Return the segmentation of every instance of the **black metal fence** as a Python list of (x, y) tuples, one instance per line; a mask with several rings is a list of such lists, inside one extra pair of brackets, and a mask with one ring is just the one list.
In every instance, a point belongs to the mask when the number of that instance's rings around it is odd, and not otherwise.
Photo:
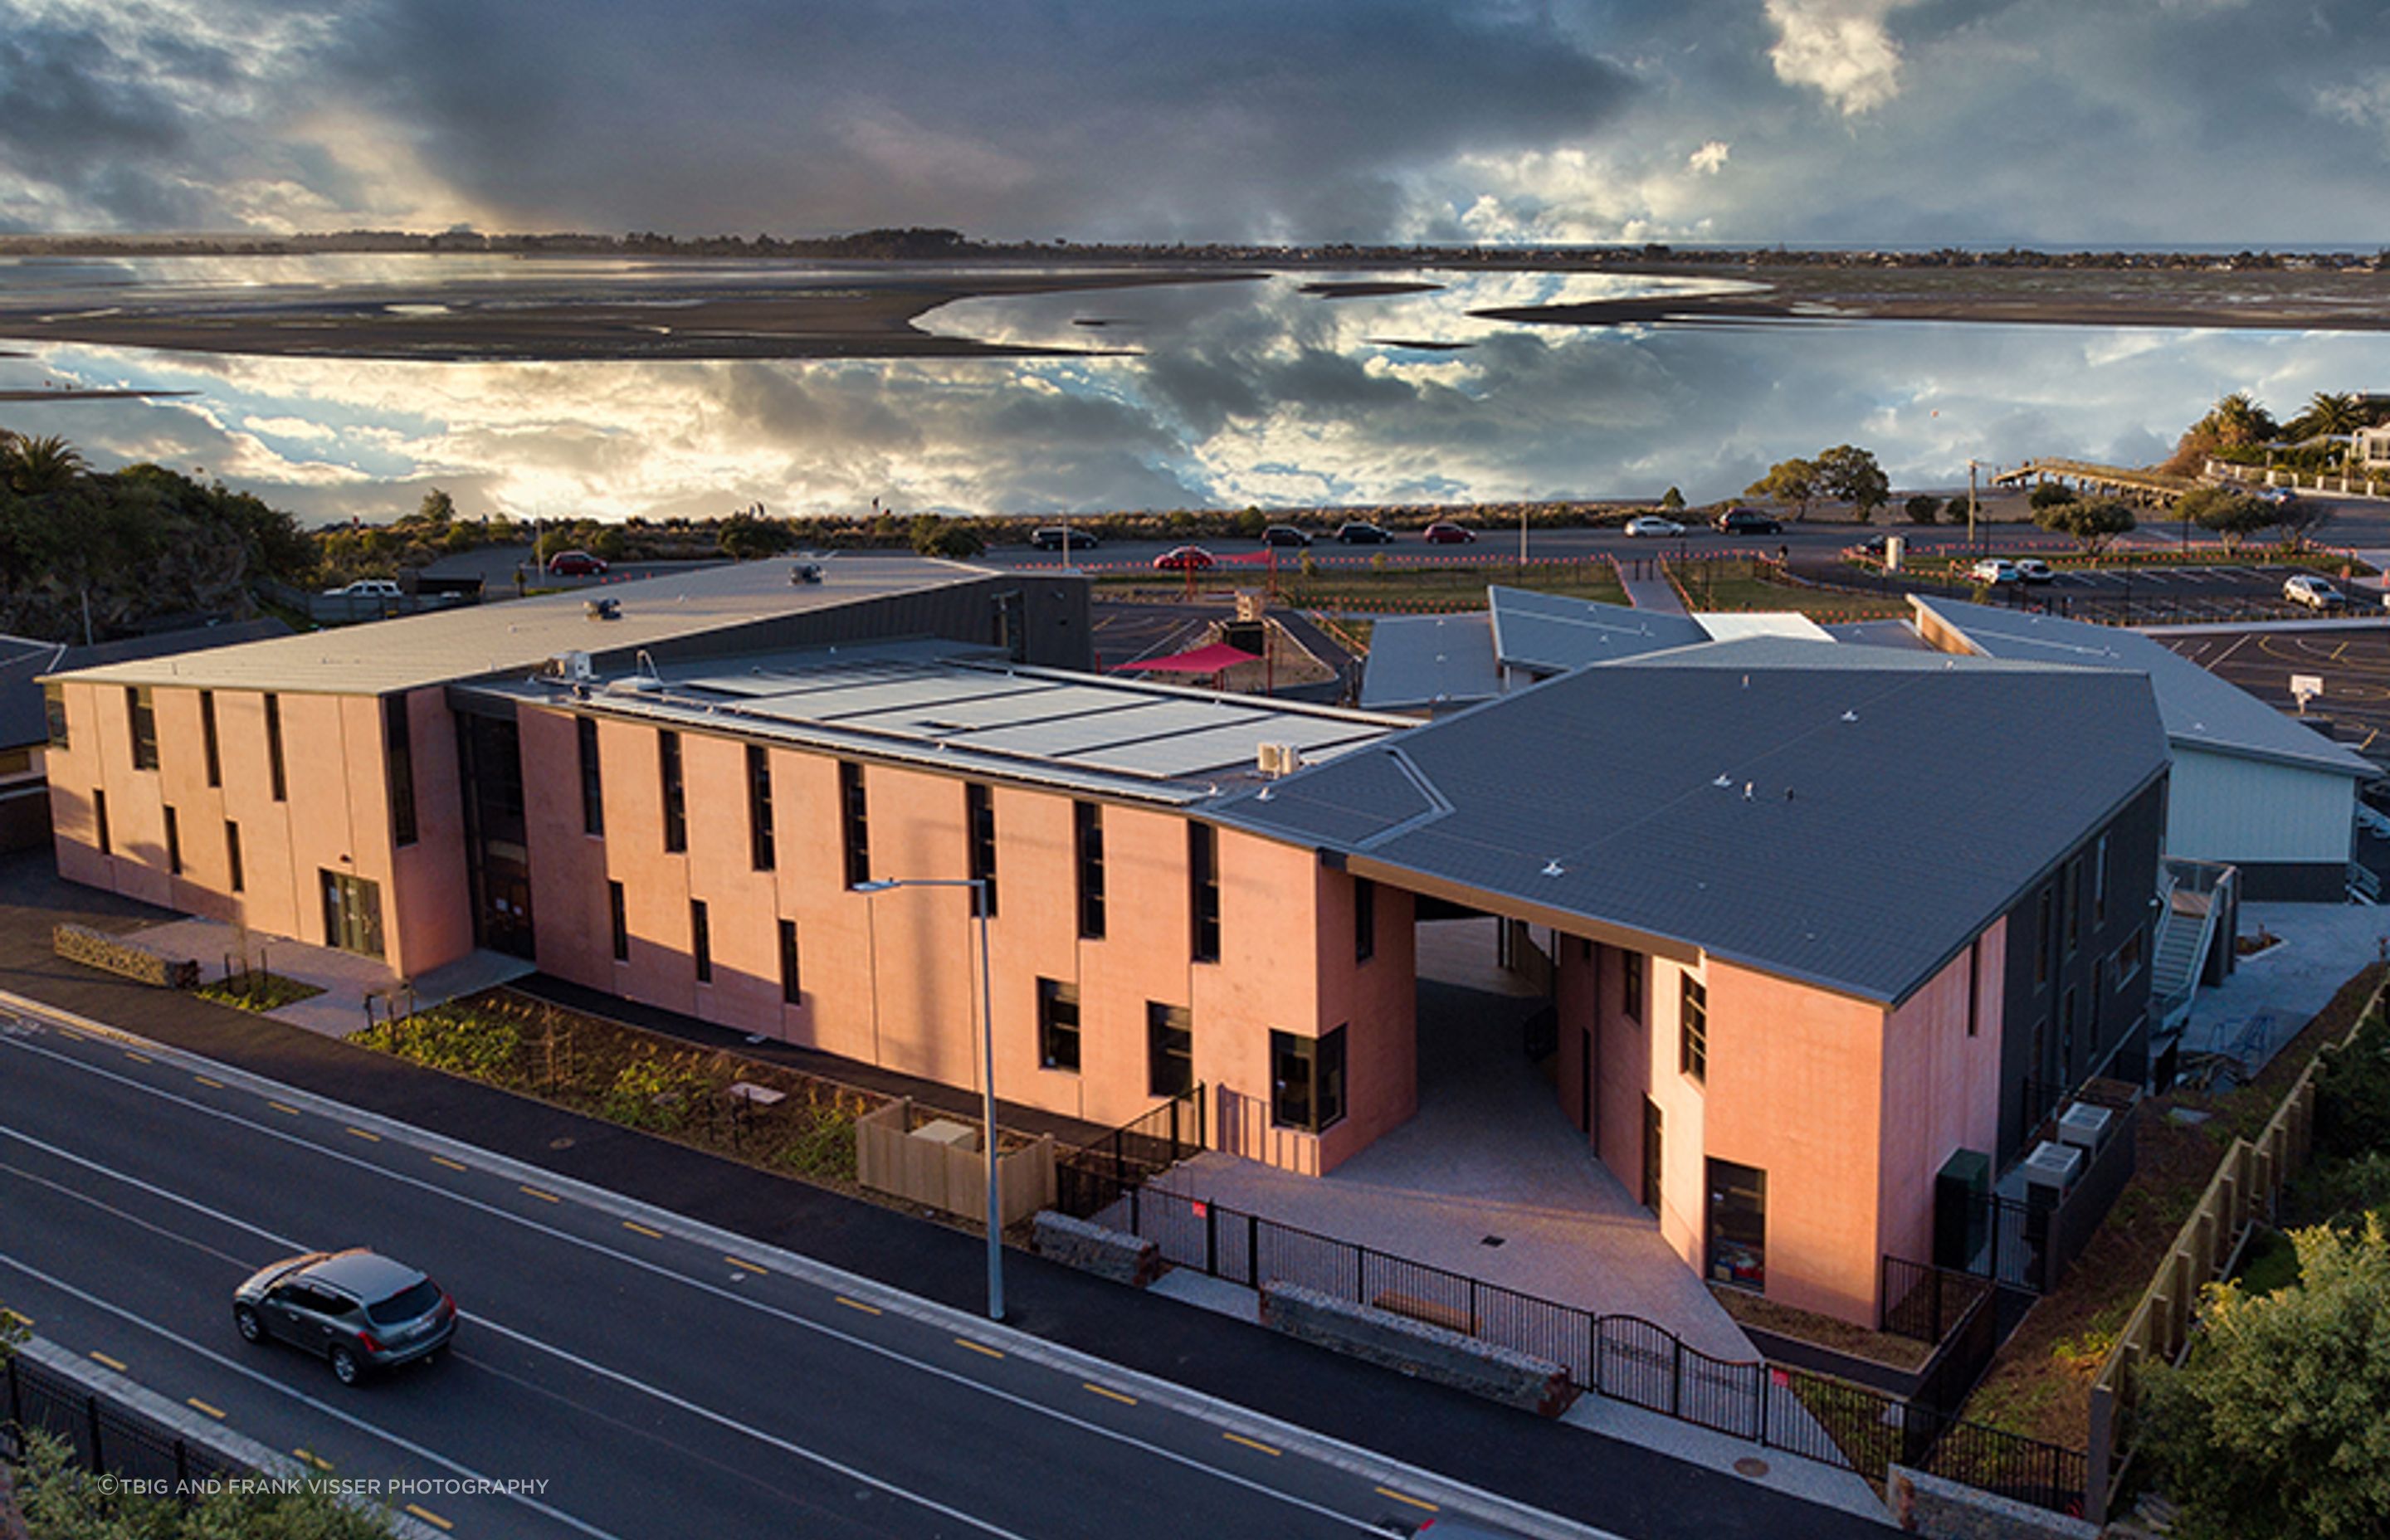
[[(1560, 1364), (1578, 1389), (1743, 1439), (1850, 1469), (1880, 1485), (1893, 1461), (2059, 1511), (2080, 1511), (2085, 1477), (2083, 1453), (1959, 1420), (1922, 1398), (1906, 1400), (1829, 1377), (1759, 1360), (1727, 1360), (1709, 1355), (1652, 1321), (1543, 1300), (1448, 1270), (1300, 1229), (1150, 1185), (1123, 1192), (1110, 1220), (1157, 1244), (1166, 1261), (1247, 1287), (1294, 1284), (1470, 1335)], [(1968, 1321), (1992, 1322), (1988, 1293), (1979, 1298)]]
[(1881, 1261), (1879, 1329), (1926, 1343), (1941, 1343), (1993, 1286), (1986, 1277), (1887, 1255)]
[(204, 1445), (193, 1444), (165, 1426), (89, 1389), (70, 1377), (16, 1354), (0, 1372), (0, 1405), (5, 1405), (6, 1421), (0, 1424), (0, 1456), (15, 1462), (23, 1457), (25, 1431), (42, 1431), (68, 1443), (77, 1462), (93, 1472), (136, 1480), (175, 1482), (176, 1492), (190, 1495), (208, 1483), (252, 1475), (248, 1468)]
[(1091, 1218), (1156, 1175), (1203, 1149), (1206, 1088), (1199, 1083), (1189, 1092), (1084, 1146), (1060, 1146), (1056, 1154), (1057, 1210), (1076, 1218)]

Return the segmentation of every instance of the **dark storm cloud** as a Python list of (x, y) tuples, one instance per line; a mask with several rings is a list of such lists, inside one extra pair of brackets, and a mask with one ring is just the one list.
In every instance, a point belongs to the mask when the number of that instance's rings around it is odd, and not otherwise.
[(207, 200), (174, 184), (170, 172), (187, 136), (182, 116), (171, 101), (141, 81), (106, 41), (88, 29), (37, 24), (12, 30), (0, 39), (0, 161), (32, 169), (61, 192), (121, 223), (173, 225), (207, 208)]

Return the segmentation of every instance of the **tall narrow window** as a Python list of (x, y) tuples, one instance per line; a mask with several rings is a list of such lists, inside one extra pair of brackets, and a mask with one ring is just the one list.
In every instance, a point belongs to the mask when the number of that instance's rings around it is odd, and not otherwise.
[(1189, 863), (1191, 924), (1190, 953), (1193, 961), (1208, 963), (1219, 961), (1221, 940), (1217, 831), (1212, 825), (1189, 822)]
[(1317, 1039), (1282, 1032), (1271, 1033), (1272, 1115), (1275, 1125), (1317, 1133), (1341, 1120), (1344, 1112), (1345, 1072), (1345, 1028), (1341, 1025)]
[(602, 837), (604, 831), (602, 772), (598, 751), (598, 725), (594, 718), (584, 716), (576, 719), (579, 779), (585, 834)]
[(752, 744), (746, 747), (746, 761), (752, 869), (765, 872), (776, 867), (776, 841), (774, 822), (772, 775), (768, 751), (764, 746)]
[(783, 1002), (790, 1005), (802, 1005), (803, 1001), (801, 978), (799, 944), (796, 923), (793, 919), (783, 918), (777, 921), (778, 957)]
[(71, 746), (69, 722), (62, 685), (45, 683), (43, 687), (47, 747), (61, 751), (69, 751)]
[(1972, 1038), (1978, 1035), (1981, 989), (1980, 984), (1980, 961), (1981, 941), (1980, 937), (1970, 944), (1967, 960), (1966, 1035)]
[(2054, 920), (2054, 896), (2052, 889), (2046, 886), (2037, 897), (2035, 934), (2035, 982), (2037, 987), (2046, 984), (2049, 979), (2052, 947), (2052, 934)]
[(627, 922), (625, 889), (620, 880), (610, 880), (608, 884), (611, 946), (611, 955), (615, 962), (627, 962), (630, 957), (630, 939)]
[(969, 875), (984, 885), (980, 889), (987, 917), (994, 918), (997, 911), (997, 846), (992, 788), (976, 782), (965, 784)]
[(152, 687), (148, 686), (134, 686), (124, 687), (131, 742), (132, 767), (136, 770), (154, 770), (158, 768), (158, 744)]
[(1621, 975), (1622, 1011), (1625, 1016), (1639, 1022), (1644, 1015), (1646, 956), (1638, 952), (1621, 949)]
[(1076, 1072), (1081, 1067), (1079, 995), (1075, 984), (1042, 978), (1038, 980), (1039, 1059), (1043, 1068)]
[(179, 876), (183, 874), (183, 857), (177, 810), (168, 803), (162, 807), (164, 831), (169, 871), (171, 875)]
[(841, 761), (839, 767), (842, 855), (846, 887), (859, 887), (870, 880), (867, 795), (862, 764)]
[(1182, 1097), (1193, 1090), (1191, 1010), (1188, 1007), (1148, 1002), (1149, 1095), (1155, 1097)]
[(1356, 879), (1355, 885), (1355, 950), (1356, 963), (1366, 963), (1374, 956), (1377, 939), (1377, 884), (1367, 879)]
[(97, 848), (103, 855), (112, 854), (112, 848), (106, 792), (103, 789), (95, 788), (93, 794), (93, 804)]
[(2111, 836), (2103, 832), (2097, 840), (2093, 868), (2093, 922), (2096, 927), (2106, 921), (2111, 859)]
[(1698, 1083), (1706, 1083), (1706, 1008), (1705, 987), (1690, 973), (1681, 975), (1679, 1070)]
[(1766, 1172), (1713, 1158), (1707, 1161), (1709, 1204), (1707, 1249), (1710, 1280), (1760, 1291), (1765, 1285)]
[(2065, 956), (2072, 956), (2080, 943), (2082, 920), (2081, 864), (2079, 860), (2069, 862), (2064, 870), (2062, 894)]
[(268, 692), (263, 697), (268, 752), (271, 796), (276, 802), (287, 801), (287, 780), (282, 722), (278, 695)]
[(225, 840), (228, 874), (229, 892), (236, 893), (243, 892), (245, 884), (245, 875), (239, 828), (237, 823), (226, 819), (224, 825)]
[(691, 947), (697, 982), (707, 983), (712, 982), (713, 973), (710, 943), (710, 919), (708, 906), (704, 901), (692, 899), (689, 903)]
[(1102, 939), (1106, 932), (1105, 874), (1101, 809), (1097, 804), (1080, 802), (1073, 803), (1074, 839), (1079, 936), (1084, 939)]
[(681, 736), (675, 731), (662, 730), (658, 733), (663, 827), (663, 849), (669, 853), (684, 852), (687, 846)]
[(212, 789), (222, 785), (220, 745), (214, 697), (212, 690), (201, 690), (199, 695), (206, 784)]
[(411, 750), (411, 730), (407, 699), (403, 693), (383, 698), (385, 748), (393, 843), (402, 847), (416, 843), (418, 837), (414, 771)]

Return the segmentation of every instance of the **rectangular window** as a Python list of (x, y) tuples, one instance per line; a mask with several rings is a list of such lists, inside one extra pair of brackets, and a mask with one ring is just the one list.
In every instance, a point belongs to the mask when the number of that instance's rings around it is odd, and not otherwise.
[(263, 702), (272, 800), (278, 802), (287, 801), (287, 780), (281, 713), (277, 694), (268, 693), (263, 696)]
[(43, 690), (48, 748), (62, 751), (69, 751), (71, 746), (68, 716), (62, 685), (44, 684)]
[(171, 875), (179, 876), (183, 874), (183, 858), (177, 810), (169, 803), (162, 808), (164, 830), (169, 869)]
[(1081, 802), (1073, 802), (1075, 862), (1077, 883), (1078, 932), (1082, 939), (1102, 939), (1106, 933), (1105, 875), (1101, 810), (1097, 804)]
[(229, 892), (237, 893), (244, 892), (245, 875), (239, 828), (237, 823), (226, 819), (224, 825), (225, 841), (228, 872)]
[(2069, 862), (2064, 871), (2062, 897), (2065, 954), (2071, 957), (2077, 949), (2081, 939), (2082, 918), (2081, 864), (2079, 860)]
[(1707, 1248), (1709, 1277), (1712, 1282), (1765, 1291), (1765, 1246), (1766, 1172), (1714, 1158), (1707, 1161), (1709, 1205)]
[(1194, 962), (1212, 963), (1219, 961), (1221, 945), (1220, 900), (1216, 828), (1207, 824), (1189, 823), (1189, 873), (1190, 913), (1190, 957)]
[(691, 943), (691, 950), (697, 982), (711, 983), (713, 977), (710, 941), (710, 922), (708, 907), (703, 900), (691, 900), (689, 905)]
[(389, 792), (392, 811), (393, 844), (403, 847), (416, 843), (418, 836), (414, 770), (411, 751), (411, 731), (407, 698), (403, 694), (384, 698), (383, 710)]
[(1190, 1008), (1148, 1002), (1149, 1095), (1174, 1097), (1188, 1095), (1193, 1087), (1191, 1014)]
[(1658, 1213), (1663, 1202), (1664, 1116), (1660, 1107), (1647, 1096), (1644, 1101), (1641, 1205)]
[(577, 719), (578, 766), (583, 821), (585, 835), (602, 836), (604, 832), (602, 768), (598, 751), (598, 725), (596, 719), (585, 716)]
[(112, 847), (106, 793), (104, 789), (95, 788), (93, 794), (93, 804), (97, 848), (103, 855), (112, 854)]
[(1275, 1030), (1270, 1035), (1274, 1124), (1317, 1133), (1341, 1120), (1345, 1111), (1345, 1027), (1340, 1026), (1316, 1040)]
[(863, 768), (859, 764), (842, 761), (839, 767), (841, 800), (842, 856), (846, 887), (858, 887), (870, 880), (867, 799)]
[(124, 687), (131, 740), (132, 767), (136, 770), (154, 770), (158, 768), (158, 745), (152, 687), (134, 686)]
[(2115, 987), (2121, 987), (2138, 974), (2142, 967), (2145, 931), (2138, 927), (2114, 955), (2114, 982)]
[(627, 962), (630, 957), (630, 939), (627, 922), (625, 889), (620, 880), (610, 880), (608, 884), (612, 959), (617, 962)]
[(2035, 934), (2035, 982), (2037, 987), (2048, 983), (2052, 947), (2052, 933), (2054, 916), (2054, 895), (2051, 888), (2046, 886), (2037, 898)]
[(774, 818), (772, 775), (768, 751), (763, 746), (750, 744), (746, 750), (746, 759), (752, 870), (769, 871), (776, 867), (776, 839)]
[(212, 789), (222, 785), (221, 761), (218, 727), (213, 691), (201, 689), (199, 696), (202, 732), (202, 741), (206, 783)]
[(2104, 924), (2106, 918), (2111, 861), (2111, 837), (2104, 832), (2098, 838), (2093, 868), (2093, 922), (2095, 926)]
[(1644, 1015), (1646, 956), (1638, 952), (1622, 949), (1620, 953), (1622, 966), (1621, 972), (1622, 1012), (1625, 1017), (1640, 1022)]
[(979, 783), (965, 783), (969, 875), (985, 885), (978, 892), (983, 895), (985, 915), (993, 918), (997, 911), (996, 871), (997, 855), (996, 824), (992, 788)]
[(1679, 1070), (1698, 1083), (1706, 1083), (1706, 1016), (1705, 987), (1689, 973), (1681, 975), (1680, 1012)]
[(1966, 1035), (1971, 1038), (1978, 1036), (1981, 990), (1980, 985), (1980, 957), (1981, 939), (1971, 943), (1967, 957)]
[(799, 944), (796, 923), (793, 919), (783, 918), (777, 921), (778, 956), (783, 1002), (790, 1005), (802, 1005), (803, 1001), (801, 978)]
[(663, 849), (668, 853), (685, 852), (687, 847), (686, 806), (680, 735), (675, 731), (662, 730), (658, 733), (663, 827)]
[(1079, 995), (1076, 985), (1044, 978), (1038, 979), (1038, 1013), (1040, 1061), (1043, 1068), (1075, 1072), (1081, 1066)]
[(1356, 963), (1366, 963), (1374, 956), (1377, 936), (1377, 888), (1374, 882), (1366, 879), (1356, 879), (1355, 886), (1355, 950)]

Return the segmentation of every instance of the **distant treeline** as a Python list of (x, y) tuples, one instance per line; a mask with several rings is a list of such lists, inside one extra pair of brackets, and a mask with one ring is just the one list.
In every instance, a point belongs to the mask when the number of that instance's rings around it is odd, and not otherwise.
[(724, 235), (688, 237), (644, 231), (619, 236), (591, 233), (487, 234), (462, 228), (430, 234), (376, 229), (290, 236), (190, 235), (0, 235), (0, 253), (21, 255), (300, 255), (328, 252), (462, 252), (539, 255), (618, 255), (903, 261), (1097, 259), (1111, 262), (1479, 265), (1497, 268), (1677, 265), (1850, 268), (1996, 268), (2109, 270), (2390, 270), (2390, 250), (2191, 252), (2111, 250), (2045, 251), (2032, 249), (1807, 250), (1781, 247), (1674, 246), (1657, 243), (1513, 246), (1202, 243), (994, 242), (971, 238), (951, 228), (914, 226), (811, 237)]

